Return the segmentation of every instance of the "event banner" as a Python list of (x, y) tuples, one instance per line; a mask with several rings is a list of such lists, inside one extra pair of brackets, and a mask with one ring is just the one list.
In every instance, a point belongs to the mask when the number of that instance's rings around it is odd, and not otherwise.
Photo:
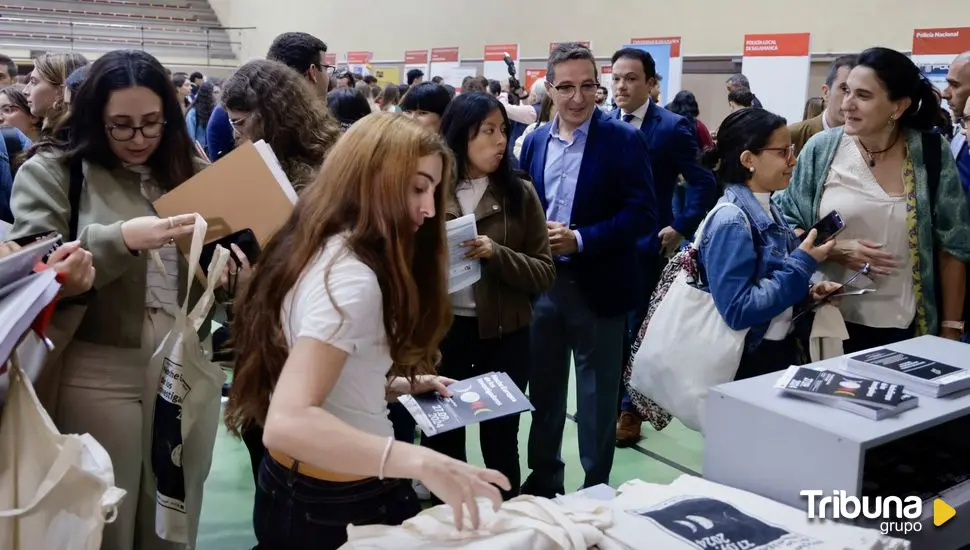
[(599, 75), (600, 84), (608, 90), (608, 97), (607, 104), (612, 105), (613, 96), (612, 87), (612, 65), (602, 65), (600, 68), (600, 77)]
[(668, 73), (663, 75), (665, 80), (661, 82), (662, 98), (662, 104), (669, 103), (677, 93), (683, 89), (683, 59), (681, 55), (681, 37), (647, 37), (643, 38), (633, 38), (630, 44), (637, 45), (645, 45), (670, 44), (669, 62)]
[(337, 65), (337, 53), (324, 53), (324, 63), (329, 66), (336, 67)]
[(524, 83), (525, 89), (531, 91), (536, 82), (544, 81), (547, 71), (546, 69), (527, 69), (525, 72), (525, 81)]
[(430, 58), (430, 73), (428, 80), (436, 76), (441, 76), (445, 83), (458, 88), (461, 84), (461, 76), (456, 75), (456, 71), (460, 68), (459, 47), (443, 47), (441, 48), (432, 48)]
[(370, 63), (373, 57), (373, 52), (367, 51), (349, 51), (346, 55), (348, 70), (353, 73), (360, 76), (365, 76), (369, 75), (371, 70)]
[(808, 92), (811, 59), (810, 52), (811, 33), (792, 33), (788, 34), (745, 34), (742, 64), (742, 73), (749, 79), (752, 90), (764, 108), (784, 117), (791, 123), (801, 121)]
[(398, 85), (402, 83), (404, 79), (403, 79), (400, 67), (377, 66), (371, 69), (372, 73), (377, 79), (379, 86), (384, 87), (390, 84)]
[(423, 72), (425, 76), (424, 80), (429, 82), (433, 76), (428, 73), (430, 72), (429, 63), (429, 50), (407, 50), (405, 53), (405, 63), (404, 70), (405, 78), (408, 71), (415, 69), (417, 69)]
[(946, 86), (946, 77), (950, 64), (957, 55), (966, 51), (970, 51), (970, 26), (961, 28), (949, 28), (915, 29), (913, 38), (912, 55), (912, 60), (935, 86), (942, 91)]
[(643, 50), (650, 54), (654, 60), (657, 74), (661, 76), (660, 85), (660, 97), (658, 101), (660, 106), (666, 105), (672, 98), (668, 91), (670, 76), (670, 67), (672, 47), (671, 43), (656, 43), (654, 44), (633, 44), (625, 45), (624, 48), (631, 48)]
[(519, 44), (492, 44), (485, 46), (484, 55), (484, 76), (490, 80), (497, 80), (501, 82), (509, 78), (509, 73), (507, 65), (504, 60), (506, 55), (510, 57), (515, 67), (516, 76), (518, 77), (519, 61)]

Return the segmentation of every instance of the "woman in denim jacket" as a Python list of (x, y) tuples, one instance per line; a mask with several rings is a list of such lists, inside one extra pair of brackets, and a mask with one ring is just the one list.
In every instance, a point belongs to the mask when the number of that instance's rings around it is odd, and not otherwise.
[(819, 300), (839, 286), (829, 281), (810, 287), (810, 280), (819, 262), (824, 261), (835, 244), (831, 241), (816, 248), (814, 229), (801, 245), (779, 211), (770, 204), (771, 193), (787, 188), (795, 163), (791, 138), (785, 119), (762, 109), (743, 109), (729, 115), (718, 130), (718, 146), (704, 154), (705, 164), (714, 169), (726, 189), (721, 202), (730, 202), (735, 207), (722, 207), (711, 216), (699, 245), (698, 261), (704, 288), (712, 294), (716, 308), (730, 328), (737, 330), (750, 329), (736, 379), (748, 378), (786, 368), (790, 365), (800, 363), (793, 328), (794, 309), (810, 300)]

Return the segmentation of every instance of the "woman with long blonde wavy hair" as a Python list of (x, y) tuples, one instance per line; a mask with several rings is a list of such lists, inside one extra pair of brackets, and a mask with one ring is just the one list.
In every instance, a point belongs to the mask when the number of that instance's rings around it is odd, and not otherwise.
[(82, 55), (78, 53), (47, 53), (34, 59), (34, 68), (23, 91), (28, 100), (32, 115), (42, 120), (42, 135), (51, 135), (68, 115), (68, 106), (64, 99), (65, 85), (68, 77), (75, 69), (88, 64), (88, 60)]
[(439, 344), (450, 326), (451, 313), (447, 295), (444, 196), (454, 184), (454, 160), (443, 140), (401, 115), (372, 114), (355, 124), (330, 152), (315, 183), (305, 189), (290, 218), (266, 246), (254, 276), (243, 295), (234, 327), (238, 360), (226, 414), (227, 427), (237, 435), (254, 423), (264, 426), (263, 441), (267, 449), (259, 469), (253, 524), (260, 548), (337, 548), (347, 540), (346, 525), (399, 524), (421, 510), (409, 480), (418, 479), (453, 509), (460, 529), (464, 507), (477, 529), (479, 515), (475, 496), (485, 496), (500, 505), (499, 487), (509, 491), (509, 481), (499, 472), (478, 468), (427, 449), (395, 440), (385, 404), (401, 394), (434, 391), (447, 395), (451, 380), (435, 376)]
[(340, 135), (340, 126), (329, 111), (326, 104), (303, 77), (293, 69), (279, 62), (267, 60), (255, 60), (242, 65), (222, 85), (222, 101), (237, 140), (266, 141), (279, 159), (284, 171), (297, 192), (313, 181), (327, 153)]

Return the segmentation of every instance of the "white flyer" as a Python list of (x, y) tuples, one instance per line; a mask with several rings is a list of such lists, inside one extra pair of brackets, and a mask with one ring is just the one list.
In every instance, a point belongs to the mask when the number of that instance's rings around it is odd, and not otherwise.
[(446, 231), (449, 256), (449, 274), (448, 292), (451, 294), (468, 287), (481, 279), (481, 262), (477, 259), (470, 260), (465, 258), (468, 248), (460, 246), (462, 243), (473, 239), (478, 236), (474, 213), (446, 222)]

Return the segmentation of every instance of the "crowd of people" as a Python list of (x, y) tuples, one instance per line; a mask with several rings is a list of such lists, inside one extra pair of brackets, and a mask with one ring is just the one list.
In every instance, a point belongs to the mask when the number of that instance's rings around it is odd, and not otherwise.
[[(102, 549), (174, 548), (154, 532), (154, 501), (144, 493), (141, 402), (152, 354), (174, 322), (169, 312), (190, 292), (174, 239), (193, 233), (192, 215), (159, 218), (151, 204), (245, 140), (268, 142), (300, 199), (253, 266), (237, 248), (239, 286), (231, 328), (235, 365), (224, 422), (250, 451), (255, 484), (253, 525), (260, 548), (335, 548), (345, 541), (347, 524), (398, 524), (421, 511), (419, 495), (452, 505), (456, 527), (480, 522), (478, 496), (496, 505), (521, 493), (549, 497), (579, 489), (565, 486), (562, 448), (571, 360), (575, 367), (579, 453), (587, 487), (609, 482), (615, 449), (639, 441), (645, 406), (625, 392), (622, 371), (668, 259), (691, 241), (716, 202), (731, 203), (710, 216), (697, 247), (699, 281), (729, 328), (748, 331), (737, 380), (807, 363), (801, 342), (811, 327), (812, 308), (859, 270), (875, 291), (839, 303), (849, 334), (847, 352), (887, 344), (924, 334), (963, 339), (970, 238), (970, 156), (965, 138), (970, 107), (970, 52), (955, 59), (941, 94), (903, 53), (879, 47), (836, 59), (821, 91), (822, 112), (792, 124), (763, 107), (742, 74), (726, 82), (733, 111), (713, 133), (702, 123), (694, 94), (681, 90), (665, 108), (658, 104), (660, 76), (648, 52), (624, 48), (612, 54), (612, 107), (591, 50), (576, 43), (558, 44), (548, 58), (546, 79), (528, 91), (470, 76), (458, 91), (412, 70), (406, 84), (385, 86), (325, 64), (326, 43), (306, 33), (284, 33), (274, 41), (264, 59), (247, 62), (225, 80), (168, 72), (157, 59), (142, 51), (113, 51), (91, 63), (77, 54), (48, 54), (37, 59), (26, 86), (0, 89), (0, 122), (17, 130), (10, 166), (0, 166), (0, 215), (13, 224), (10, 239), (55, 231), (71, 241), (49, 260), (64, 277), (64, 295), (82, 299), (87, 308), (62, 356), (64, 365), (51, 415), (60, 431), (92, 434), (111, 455), (117, 485), (128, 492), (115, 521), (106, 527)], [(517, 415), (483, 423), (479, 443), (486, 468), (468, 465), (464, 430), (419, 438), (407, 413), (393, 404), (399, 395), (435, 391), (447, 396), (453, 381), (493, 371), (506, 372), (535, 406), (521, 472)], [(475, 214), (478, 236), (461, 245), (483, 265), (481, 281), (448, 295), (445, 222), (469, 214)], [(836, 209), (847, 227), (837, 238), (818, 243), (812, 225)], [(946, 99), (960, 129), (951, 142), (941, 136), (940, 99)], [(0, 57), (0, 82), (17, 71)], [(157, 249), (166, 270), (147, 258)]]

